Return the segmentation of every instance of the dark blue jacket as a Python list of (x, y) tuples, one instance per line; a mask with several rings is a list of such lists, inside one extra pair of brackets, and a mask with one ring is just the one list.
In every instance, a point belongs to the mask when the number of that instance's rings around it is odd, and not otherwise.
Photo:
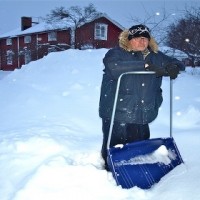
[[(127, 75), (123, 76), (120, 86), (115, 117), (115, 120), (123, 123), (127, 123), (146, 124), (152, 122), (156, 118), (158, 114), (158, 110), (163, 100), (162, 95), (161, 85), (162, 81), (162, 77), (158, 77), (154, 74), (149, 75)], [(111, 119), (116, 88), (118, 78), (122, 73), (132, 71), (143, 71), (145, 70), (144, 66), (147, 61), (156, 66), (164, 70), (166, 65), (171, 64), (182, 65), (182, 63), (176, 59), (167, 56), (161, 52), (156, 53), (150, 50), (150, 52), (144, 60), (143, 52), (135, 52), (127, 51), (121, 47), (117, 47), (109, 50), (106, 54), (103, 60), (105, 66), (101, 88), (101, 91), (99, 107), (99, 114), (101, 118), (107, 119)]]

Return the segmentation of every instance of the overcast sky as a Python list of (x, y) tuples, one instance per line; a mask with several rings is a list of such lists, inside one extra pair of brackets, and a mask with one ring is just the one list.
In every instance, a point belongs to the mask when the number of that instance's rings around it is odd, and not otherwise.
[(173, 17), (177, 17), (181, 15), (181, 10), (185, 10), (185, 7), (196, 6), (200, 7), (200, 0), (140, 0), (142, 1), (136, 0), (0, 0), (0, 34), (5, 33), (20, 27), (21, 20), (20, 22), (22, 16), (29, 16), (36, 20), (40, 17), (44, 17), (49, 14), (51, 10), (61, 6), (68, 8), (72, 6), (77, 6), (84, 7), (92, 3), (99, 12), (103, 12), (119, 23), (123, 26), (127, 28), (134, 25), (131, 19), (136, 17), (140, 19), (145, 18), (147, 14), (151, 15), (155, 13), (160, 12), (160, 18), (164, 9), (166, 10), (168, 14), (175, 14)]

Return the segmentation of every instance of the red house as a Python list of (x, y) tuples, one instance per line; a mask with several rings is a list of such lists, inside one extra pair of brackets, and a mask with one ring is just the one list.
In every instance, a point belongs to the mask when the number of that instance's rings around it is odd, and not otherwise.
[(112, 48), (118, 44), (118, 37), (120, 33), (124, 28), (106, 15), (102, 13), (102, 15), (78, 27), (75, 31), (70, 27), (68, 27), (64, 24), (60, 25), (60, 24), (51, 25), (44, 22), (40, 23), (34, 23), (31, 17), (21, 17), (21, 28), (5, 34), (0, 35), (0, 70), (13, 70), (17, 68), (20, 68), (31, 61), (38, 60), (46, 55), (51, 52), (60, 51), (66, 50), (70, 48), (85, 49), (91, 48), (95, 49), (100, 48)]
[(120, 32), (125, 29), (124, 28), (116, 22), (108, 17), (108, 16), (104, 14), (98, 18), (90, 22), (84, 24), (76, 29), (75, 38), (75, 47), (79, 49), (92, 48), (98, 49), (99, 48), (110, 48), (115, 47), (118, 43), (118, 39)]

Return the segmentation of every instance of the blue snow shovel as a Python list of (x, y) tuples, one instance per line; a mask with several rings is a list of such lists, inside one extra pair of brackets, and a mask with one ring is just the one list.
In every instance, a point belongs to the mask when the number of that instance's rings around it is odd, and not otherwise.
[(143, 189), (147, 189), (151, 188), (154, 184), (159, 182), (161, 178), (183, 162), (180, 154), (176, 144), (172, 136), (172, 81), (170, 78), (170, 137), (166, 138), (156, 138), (124, 144), (125, 145), (117, 145), (114, 147), (110, 147), (110, 143), (111, 139), (117, 102), (120, 84), (122, 76), (130, 74), (146, 75), (153, 74), (156, 72), (139, 71), (135, 72), (131, 72), (123, 73), (118, 79), (115, 97), (113, 108), (108, 139), (107, 146), (107, 150), (108, 154), (107, 158), (108, 166), (117, 184), (124, 188), (128, 189), (136, 186)]

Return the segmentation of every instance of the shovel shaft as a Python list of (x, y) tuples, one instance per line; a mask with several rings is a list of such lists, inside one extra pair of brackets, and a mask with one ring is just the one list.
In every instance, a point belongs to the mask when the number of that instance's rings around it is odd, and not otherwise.
[(173, 81), (170, 77), (170, 137), (172, 137), (172, 132), (173, 130), (172, 131), (173, 123), (173, 113), (172, 115), (173, 107)]

